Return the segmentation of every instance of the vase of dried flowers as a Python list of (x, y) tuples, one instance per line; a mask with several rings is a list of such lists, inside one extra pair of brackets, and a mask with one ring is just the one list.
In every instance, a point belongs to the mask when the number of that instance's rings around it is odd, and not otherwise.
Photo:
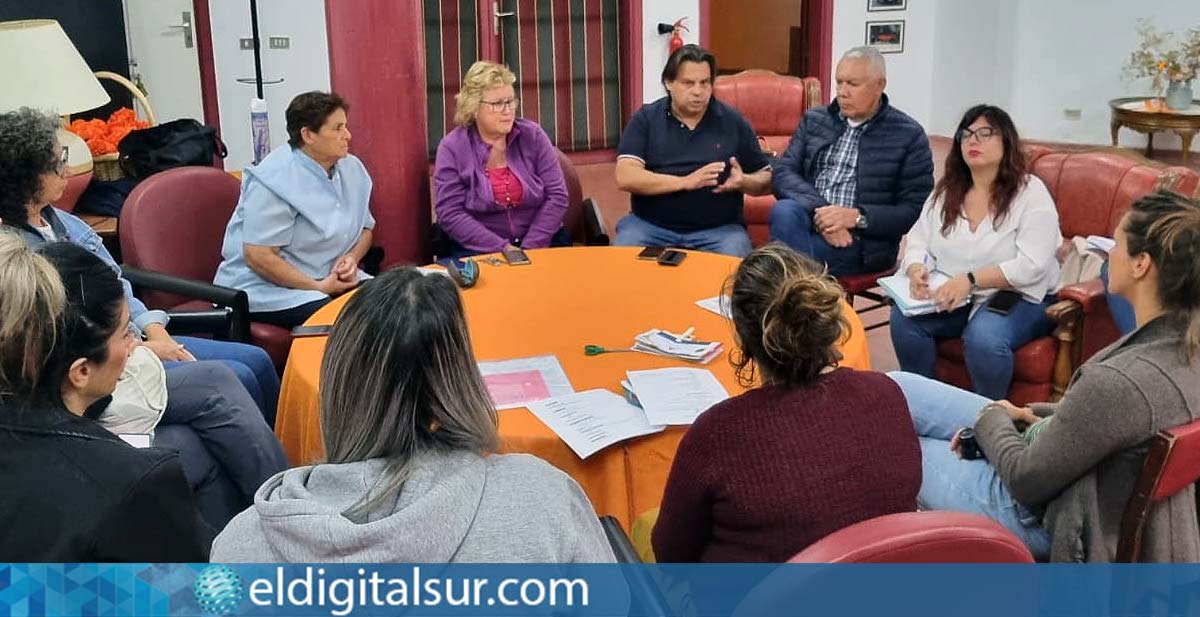
[(1190, 84), (1200, 71), (1200, 26), (1193, 27), (1177, 40), (1174, 32), (1160, 32), (1153, 23), (1139, 18), (1137, 28), (1141, 41), (1138, 49), (1131, 53), (1124, 67), (1125, 76), (1131, 78), (1149, 78), (1153, 97), (1163, 100), (1164, 105), (1170, 109), (1187, 109), (1191, 106), (1192, 94)]

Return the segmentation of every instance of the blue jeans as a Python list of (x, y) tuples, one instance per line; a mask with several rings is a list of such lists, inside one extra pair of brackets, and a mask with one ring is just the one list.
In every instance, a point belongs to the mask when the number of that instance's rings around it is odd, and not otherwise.
[(1050, 295), (1037, 305), (1023, 299), (1016, 302), (1008, 315), (1001, 315), (981, 307), (971, 316), (972, 304), (950, 312), (907, 317), (893, 306), (890, 321), (891, 338), (901, 370), (936, 379), (937, 344), (941, 340), (962, 337), (967, 370), (975, 392), (991, 400), (1007, 399), (1014, 370), (1014, 351), (1035, 338), (1049, 334), (1054, 325), (1045, 311), (1056, 299)]
[(830, 274), (838, 276), (864, 272), (862, 250), (862, 242), (856, 241), (848, 247), (838, 248), (831, 246), (813, 226), (813, 214), (794, 200), (784, 199), (778, 201), (771, 210), (769, 225), (771, 240), (781, 241), (796, 251), (807, 255), (828, 266)]
[[(199, 360), (215, 360), (220, 361), (232, 370), (257, 405), (268, 425), (273, 427), (275, 419), (280, 386), (280, 380), (270, 357), (264, 350), (256, 346), (241, 343), (182, 336), (175, 339)], [(164, 365), (169, 369), (184, 363), (168, 362)]]
[(196, 506), (206, 522), (218, 532), (237, 514), (248, 507), (241, 493), (220, 464), (211, 454), (195, 431), (188, 424), (165, 424), (159, 423), (154, 432), (154, 446), (172, 449), (180, 453), (181, 467), (195, 497)]
[(1136, 329), (1136, 317), (1132, 306), (1129, 301), (1114, 293), (1108, 291), (1109, 279), (1109, 268), (1108, 263), (1106, 259), (1102, 266), (1100, 277), (1103, 282), (1106, 292), (1106, 298), (1110, 313), (1121, 334), (1127, 334)]
[(751, 252), (752, 246), (745, 225), (730, 224), (708, 229), (686, 232), (679, 232), (657, 226), (633, 214), (628, 214), (617, 223), (614, 246), (675, 247), (723, 254), (743, 258)]
[[(195, 434), (196, 440), (179, 436), (180, 431), (156, 432), (156, 445), (176, 446), (180, 449), (181, 464), (189, 480), (199, 481), (216, 477), (212, 470), (214, 461), (228, 478), (240, 499), (241, 509), (252, 503), (254, 493), (265, 480), (288, 467), (288, 462), (278, 440), (233, 372), (224, 363), (209, 361), (180, 363), (167, 372), (168, 403), (159, 426), (185, 425)], [(214, 489), (212, 494), (220, 494), (222, 500), (228, 499), (225, 489)], [(198, 449), (193, 446), (198, 442), (203, 446)], [(205, 493), (202, 486), (199, 494)]]
[(992, 400), (953, 386), (911, 373), (892, 372), (887, 374), (900, 386), (907, 400), (921, 447), (923, 479), (917, 500), (922, 509), (959, 511), (984, 515), (998, 522), (1021, 539), (1036, 558), (1047, 558), (1050, 550), (1050, 537), (1035, 514), (1015, 501), (992, 466), (984, 459), (962, 460), (950, 448), (949, 441), (959, 429), (974, 426), (977, 413)]

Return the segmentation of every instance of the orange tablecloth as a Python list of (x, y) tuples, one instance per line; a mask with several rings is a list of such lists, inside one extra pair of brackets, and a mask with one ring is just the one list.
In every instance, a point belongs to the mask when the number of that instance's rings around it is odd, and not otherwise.
[[(738, 266), (735, 258), (691, 251), (679, 267), (666, 267), (635, 258), (638, 249), (617, 247), (577, 247), (529, 251), (532, 266), (491, 265), (480, 261), (481, 275), (477, 286), (462, 292), (474, 349), (478, 360), (498, 360), (554, 353), (577, 391), (603, 387), (620, 394), (620, 381), (628, 370), (690, 365), (686, 362), (638, 353), (620, 353), (589, 357), (583, 355), (583, 345), (630, 346), (635, 335), (654, 327), (680, 332), (693, 325), (697, 340), (722, 340), (726, 352), (706, 366), (733, 396), (742, 392), (727, 359), (733, 344), (733, 327), (724, 319), (695, 305), (695, 301), (717, 295), (725, 278)], [(600, 515), (615, 515), (627, 529), (636, 515), (658, 505), (684, 426), (617, 444), (581, 461), (557, 436), (526, 409), (499, 411), (503, 452), (531, 452), (577, 479)], [(308, 464), (323, 457), (317, 409), (318, 375), (325, 337), (295, 339), (283, 378), (276, 430), (293, 465)], [(843, 365), (869, 370), (870, 357), (863, 325), (848, 305), (844, 307), (853, 331), (843, 349)], [(346, 300), (345, 296), (326, 306), (308, 321), (308, 325), (332, 323)]]

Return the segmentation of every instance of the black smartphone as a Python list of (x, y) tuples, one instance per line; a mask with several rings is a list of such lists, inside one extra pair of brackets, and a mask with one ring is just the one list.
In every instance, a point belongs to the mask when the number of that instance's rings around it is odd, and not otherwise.
[(320, 336), (324, 336), (328, 335), (331, 329), (331, 325), (314, 325), (312, 326), (298, 326), (292, 329), (291, 334), (293, 338), (299, 338)]
[(657, 260), (657, 264), (665, 266), (678, 266), (684, 259), (686, 257), (686, 253), (682, 251), (672, 249), (668, 249), (661, 254)]
[(990, 311), (1003, 315), (1008, 315), (1016, 304), (1021, 298), (1021, 294), (1012, 290), (1002, 290), (995, 293), (988, 301), (985, 308)]
[(655, 261), (660, 258), (665, 249), (662, 247), (646, 247), (636, 255), (638, 259)]
[(532, 263), (525, 251), (519, 248), (514, 248), (512, 249), (504, 250), (502, 254), (504, 258), (509, 265), (528, 265)]

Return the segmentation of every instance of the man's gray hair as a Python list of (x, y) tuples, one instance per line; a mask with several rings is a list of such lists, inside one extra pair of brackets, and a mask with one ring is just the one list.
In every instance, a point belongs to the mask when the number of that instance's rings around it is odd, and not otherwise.
[(869, 61), (872, 71), (877, 73), (879, 77), (886, 78), (886, 62), (884, 56), (880, 53), (878, 49), (872, 46), (858, 46), (852, 48), (844, 53), (841, 59), (865, 59)]

